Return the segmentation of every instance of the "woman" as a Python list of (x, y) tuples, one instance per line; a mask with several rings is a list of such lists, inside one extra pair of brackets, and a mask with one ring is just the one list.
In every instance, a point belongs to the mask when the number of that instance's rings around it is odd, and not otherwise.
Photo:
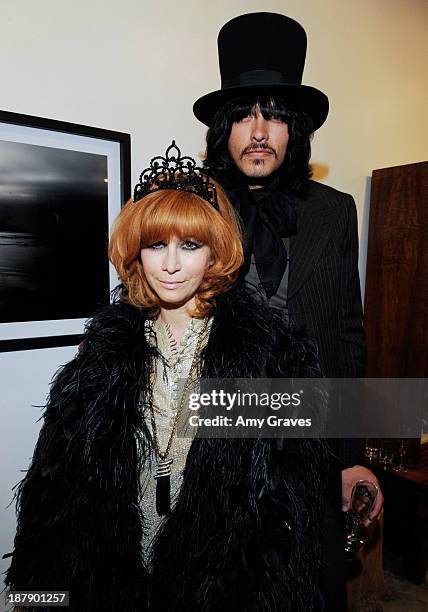
[(321, 511), (327, 456), (323, 443), (313, 440), (289, 440), (282, 445), (273, 440), (196, 440), (192, 442), (176, 437), (177, 421), (183, 408), (177, 384), (178, 378), (248, 378), (316, 375), (317, 371), (312, 352), (289, 333), (278, 315), (254, 303), (241, 286), (234, 285), (243, 259), (238, 225), (225, 194), (197, 169), (193, 159), (181, 157), (174, 141), (164, 157), (155, 158), (135, 189), (134, 198), (120, 213), (111, 237), (110, 256), (124, 285), (119, 300), (96, 315), (88, 324), (81, 352), (55, 377), (45, 415), (45, 420), (29, 471), (20, 486), (18, 529), (7, 581), (9, 588), (31, 590), (69, 590), (72, 612), (117, 611), (195, 612), (233, 609), (298, 611), (323, 610), (319, 583), (320, 547), (317, 521)]

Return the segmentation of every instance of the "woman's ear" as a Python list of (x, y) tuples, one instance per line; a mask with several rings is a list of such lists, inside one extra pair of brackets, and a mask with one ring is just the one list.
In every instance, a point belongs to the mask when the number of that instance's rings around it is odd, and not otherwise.
[(211, 247), (210, 249), (210, 258), (208, 264), (208, 268), (209, 268), (215, 263), (215, 259), (214, 252), (213, 254)]

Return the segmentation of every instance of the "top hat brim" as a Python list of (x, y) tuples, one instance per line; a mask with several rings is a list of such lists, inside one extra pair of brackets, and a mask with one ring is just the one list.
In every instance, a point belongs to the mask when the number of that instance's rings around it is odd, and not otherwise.
[(266, 85), (261, 84), (257, 85), (239, 86), (221, 89), (203, 96), (194, 103), (193, 110), (195, 117), (209, 127), (215, 114), (219, 108), (232, 99), (245, 98), (253, 98), (258, 95), (270, 95), (287, 99), (291, 102), (300, 106), (312, 119), (315, 131), (324, 123), (327, 117), (329, 109), (329, 104), (328, 97), (321, 91), (311, 86), (290, 84)]

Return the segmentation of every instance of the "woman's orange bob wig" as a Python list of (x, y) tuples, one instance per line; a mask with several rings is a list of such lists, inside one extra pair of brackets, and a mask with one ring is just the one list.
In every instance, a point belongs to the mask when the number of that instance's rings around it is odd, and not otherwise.
[(132, 305), (142, 308), (148, 308), (156, 315), (159, 311), (159, 300), (157, 294), (153, 292), (146, 279), (140, 258), (141, 249), (160, 241), (167, 242), (174, 237), (180, 240), (193, 239), (201, 242), (210, 247), (213, 263), (208, 269), (196, 295), (196, 310), (192, 315), (198, 317), (207, 316), (215, 306), (215, 296), (227, 291), (236, 280), (243, 261), (242, 234), (236, 216), (226, 196), (220, 187), (216, 184), (219, 212), (212, 205), (195, 194), (177, 190), (161, 190), (150, 193), (135, 203), (131, 200), (127, 202), (115, 221), (110, 239), (109, 256), (118, 273), (119, 278), (127, 290), (124, 299)]

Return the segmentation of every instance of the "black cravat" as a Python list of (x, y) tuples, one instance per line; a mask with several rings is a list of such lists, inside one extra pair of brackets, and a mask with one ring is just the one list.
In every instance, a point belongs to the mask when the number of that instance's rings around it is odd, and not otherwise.
[(287, 266), (287, 253), (282, 238), (294, 235), (297, 231), (297, 220), (294, 199), (280, 189), (280, 181), (276, 178), (266, 187), (250, 190), (244, 183), (225, 185), (225, 189), (231, 201), (242, 220), (245, 233), (245, 272), (248, 271), (251, 253), (254, 253), (257, 271), (268, 298), (275, 294), (278, 289)]

